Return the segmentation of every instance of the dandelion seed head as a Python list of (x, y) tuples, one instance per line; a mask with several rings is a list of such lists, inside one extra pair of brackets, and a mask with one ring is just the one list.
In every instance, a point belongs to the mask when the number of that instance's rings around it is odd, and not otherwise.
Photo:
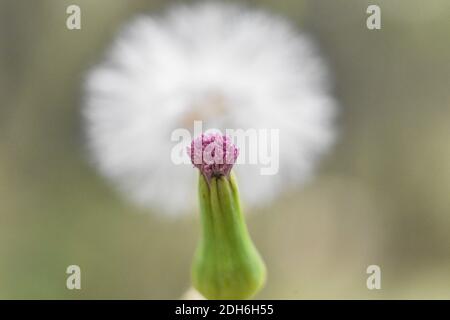
[[(171, 160), (171, 153), (176, 142), (171, 140), (171, 133), (178, 128), (192, 129), (194, 120), (202, 120), (205, 129), (214, 127), (224, 133), (226, 129), (279, 129), (279, 172), (273, 176), (261, 176), (261, 167), (268, 164), (253, 165), (245, 163), (236, 167), (242, 201), (249, 207), (264, 205), (276, 198), (281, 192), (300, 186), (311, 176), (320, 156), (331, 146), (335, 136), (332, 124), (335, 111), (335, 101), (329, 93), (327, 68), (312, 40), (283, 18), (255, 9), (217, 2), (206, 2), (190, 5), (174, 5), (161, 14), (139, 16), (125, 25), (100, 63), (93, 67), (86, 76), (84, 106), (83, 111), (90, 153), (99, 171), (132, 200), (162, 213), (176, 214), (195, 211), (196, 174), (188, 166), (174, 164)], [(245, 152), (245, 146), (236, 141), (242, 157)], [(189, 156), (185, 151), (189, 141), (184, 146), (183, 153), (189, 164)]]

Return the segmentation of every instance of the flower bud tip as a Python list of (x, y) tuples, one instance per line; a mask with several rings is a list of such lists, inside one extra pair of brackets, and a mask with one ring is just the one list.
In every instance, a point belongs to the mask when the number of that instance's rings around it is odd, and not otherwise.
[(238, 148), (233, 144), (230, 137), (225, 135), (221, 135), (217, 133), (211, 134), (203, 134), (192, 141), (191, 146), (186, 149), (194, 167), (198, 168), (209, 182), (212, 177), (229, 176), (231, 170), (237, 159), (239, 152)]

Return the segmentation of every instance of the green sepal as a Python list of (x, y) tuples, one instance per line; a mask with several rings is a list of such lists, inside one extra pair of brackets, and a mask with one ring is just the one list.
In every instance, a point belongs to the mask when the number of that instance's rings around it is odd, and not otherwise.
[(266, 268), (249, 235), (241, 209), (239, 195), (235, 176), (231, 173), (229, 177), (213, 177), (208, 182), (201, 173), (199, 179), (199, 196), (202, 230), (201, 237), (196, 252), (192, 268), (192, 279), (194, 287), (205, 297), (209, 299), (246, 299), (251, 297), (261, 289), (264, 284), (266, 276)]

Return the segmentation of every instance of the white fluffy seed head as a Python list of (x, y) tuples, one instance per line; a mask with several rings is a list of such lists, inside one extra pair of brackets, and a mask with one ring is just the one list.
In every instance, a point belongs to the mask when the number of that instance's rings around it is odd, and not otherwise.
[(266, 204), (286, 189), (300, 185), (310, 176), (319, 156), (331, 145), (334, 136), (332, 123), (336, 104), (328, 92), (328, 74), (324, 64), (312, 42), (283, 19), (266, 13), (237, 6), (214, 3), (203, 3), (190, 6), (176, 5), (160, 15), (139, 17), (124, 27), (100, 64), (89, 72), (86, 80), (84, 113), (89, 146), (93, 158), (99, 170), (130, 198), (159, 212), (173, 214), (193, 211), (196, 200), (196, 171), (186, 165), (176, 165), (171, 160), (171, 151), (175, 143), (170, 139), (173, 129), (185, 127), (191, 131), (194, 120), (202, 120), (204, 128), (231, 129), (279, 129), (279, 172), (275, 175), (261, 175), (261, 165), (243, 164), (235, 166), (239, 180), (242, 198), (247, 207)]

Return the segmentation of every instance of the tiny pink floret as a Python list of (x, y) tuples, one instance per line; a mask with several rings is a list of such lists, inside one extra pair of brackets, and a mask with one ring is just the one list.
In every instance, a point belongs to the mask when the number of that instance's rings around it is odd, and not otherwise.
[(232, 143), (230, 137), (216, 133), (215, 133), (213, 134), (203, 134), (191, 142), (191, 145), (188, 149), (188, 153), (194, 166), (198, 168), (202, 174), (206, 177), (208, 181), (213, 177), (228, 176), (237, 159), (239, 152), (238, 148)]

